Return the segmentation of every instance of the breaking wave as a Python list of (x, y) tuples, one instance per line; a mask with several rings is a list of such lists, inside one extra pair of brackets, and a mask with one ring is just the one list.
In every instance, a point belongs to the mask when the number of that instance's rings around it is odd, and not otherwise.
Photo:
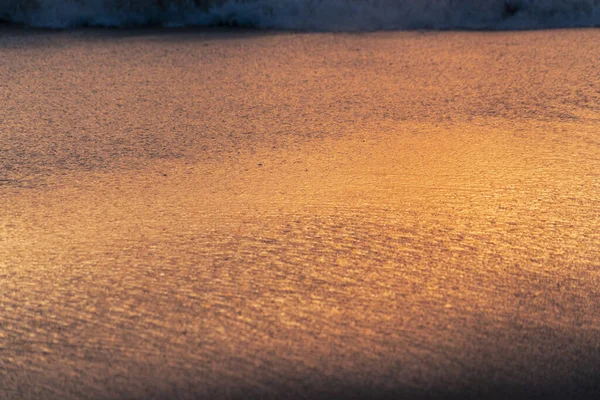
[(420, 29), (535, 29), (565, 27), (581, 27), (600, 26), (600, 0), (0, 0), (0, 20), (33, 27), (62, 28), (86, 26), (111, 27), (127, 27), (149, 25), (159, 25), (169, 27), (198, 26), (241, 26), (265, 28), (322, 31), (354, 31)]

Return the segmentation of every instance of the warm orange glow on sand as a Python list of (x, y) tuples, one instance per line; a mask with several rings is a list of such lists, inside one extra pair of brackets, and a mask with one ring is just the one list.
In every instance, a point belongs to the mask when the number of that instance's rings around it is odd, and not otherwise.
[[(168, 45), (182, 47), (188, 54), (161, 58), (165, 38), (125, 38), (127, 54), (119, 43), (63, 37), (81, 63), (95, 65), (109, 49), (116, 64), (63, 78), (66, 82), (90, 79), (99, 95), (81, 100), (100, 102), (89, 120), (79, 120), (89, 138), (63, 133), (92, 103), (77, 108), (75, 95), (49, 97), (58, 103), (50, 107), (11, 87), (34, 112), (54, 110), (57, 124), (35, 130), (29, 110), (19, 105), (20, 118), (6, 113), (1, 142), (13, 165), (0, 187), (3, 214), (0, 226), (0, 367), (9, 398), (143, 397), (265, 395), (316, 393), (399, 393), (420, 394), (537, 390), (542, 393), (590, 386), (600, 340), (600, 142), (596, 109), (568, 120), (530, 117), (524, 107), (491, 117), (477, 114), (477, 85), (465, 77), (487, 86), (527, 91), (516, 73), (500, 80), (486, 74), (485, 54), (470, 46), (471, 40), (488, 41), (488, 48), (509, 41), (553, 41), (552, 33), (444, 34), (435, 39), (417, 33), (356, 36), (286, 35), (245, 39), (182, 37)], [(538, 47), (558, 64), (548, 74), (567, 74), (565, 79), (581, 79), (567, 62), (571, 55), (553, 59), (555, 44)], [(267, 66), (251, 54), (273, 51), (274, 42), (285, 42), (281, 65)], [(9, 55), (10, 63), (44, 64), (22, 49)], [(426, 61), (435, 56), (448, 76), (440, 83)], [(459, 104), (446, 109), (455, 119), (424, 115), (444, 108), (455, 95)], [(220, 77), (183, 85), (195, 72)], [(461, 46), (463, 63), (439, 49)], [(448, 86), (464, 86), (462, 93), (432, 96)], [(135, 64), (124, 55), (131, 53), (159, 61)], [(266, 107), (261, 117), (231, 106)], [(410, 121), (379, 115), (376, 104), (386, 113), (403, 113)], [(407, 68), (381, 73), (389, 64), (405, 62)], [(161, 81), (177, 94), (165, 100)], [(88, 53), (79, 40), (90, 40), (95, 53)], [(387, 51), (396, 46), (411, 54), (407, 57)], [(127, 66), (136, 70), (134, 78), (122, 78)], [(292, 121), (291, 135), (280, 130), (285, 121)], [(564, 80), (535, 88), (540, 94)], [(100, 115), (106, 107), (110, 111), (103, 129)], [(369, 44), (365, 59), (354, 49)], [(518, 57), (502, 65), (519, 69)], [(112, 87), (118, 76), (127, 90)], [(67, 58), (57, 49), (47, 57)], [(260, 88), (267, 73), (272, 86)], [(256, 141), (243, 135), (253, 128)], [(581, 72), (590, 65), (580, 58)], [(37, 75), (50, 86), (56, 81)]]

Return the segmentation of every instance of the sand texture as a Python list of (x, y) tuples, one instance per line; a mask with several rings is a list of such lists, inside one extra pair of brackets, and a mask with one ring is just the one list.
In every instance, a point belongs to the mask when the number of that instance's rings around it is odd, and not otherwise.
[(234, 30), (28, 31), (0, 30), (0, 399), (383, 398), (598, 398), (600, 389), (600, 29), (527, 32), (409, 32), (357, 34), (306, 34)]

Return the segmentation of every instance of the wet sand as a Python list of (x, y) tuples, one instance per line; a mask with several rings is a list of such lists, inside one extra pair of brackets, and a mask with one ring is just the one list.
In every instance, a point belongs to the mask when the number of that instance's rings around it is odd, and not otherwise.
[(412, 32), (353, 34), (305, 34), (224, 30), (202, 31), (23, 31), (3, 29), (0, 40), (0, 399), (374, 398), (597, 398), (600, 394), (600, 63), (600, 29), (527, 32)]

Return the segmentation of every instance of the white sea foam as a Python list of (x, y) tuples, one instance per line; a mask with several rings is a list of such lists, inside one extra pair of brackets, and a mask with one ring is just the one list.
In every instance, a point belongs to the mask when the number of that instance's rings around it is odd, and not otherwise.
[(409, 29), (532, 29), (581, 26), (600, 26), (600, 0), (0, 0), (0, 20), (39, 27), (62, 28), (82, 26), (95, 26), (118, 27), (154, 24), (165, 26), (195, 26), (238, 25), (264, 28), (328, 31), (353, 31)]

